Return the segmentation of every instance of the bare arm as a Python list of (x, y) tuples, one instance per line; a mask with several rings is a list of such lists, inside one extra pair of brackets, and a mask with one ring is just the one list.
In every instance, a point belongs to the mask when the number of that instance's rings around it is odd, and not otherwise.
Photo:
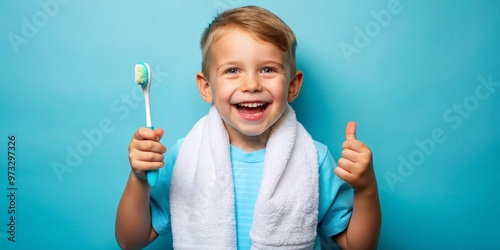
[(377, 249), (381, 223), (381, 211), (377, 185), (373, 167), (371, 150), (367, 146), (357, 139), (355, 135), (356, 127), (355, 122), (351, 122), (347, 125), (346, 132), (346, 140), (343, 145), (342, 157), (338, 163), (339, 166), (335, 169), (335, 173), (354, 188), (354, 199), (352, 216), (346, 230), (334, 237), (337, 244), (343, 249)]
[(163, 166), (163, 154), (167, 150), (159, 141), (163, 135), (163, 131), (161, 128), (154, 131), (145, 128), (141, 128), (135, 133), (129, 146), (129, 156), (130, 164), (132, 169), (118, 207), (116, 218), (115, 231), (116, 238), (118, 243), (122, 249), (139, 249), (146, 246), (157, 238), (158, 234), (153, 228), (151, 223), (150, 200), (150, 188), (145, 177), (145, 171), (159, 168)]
[(359, 191), (355, 191), (354, 197), (353, 212), (351, 219), (346, 230), (335, 236), (334, 241), (343, 249), (375, 249), (377, 248), (381, 224), (381, 212), (377, 190), (376, 188), (373, 190)]
[(126, 187), (119, 204), (116, 217), (115, 232), (117, 241), (122, 249), (139, 249), (146, 246), (155, 239), (158, 235), (152, 227), (149, 202), (150, 192), (150, 188), (147, 181), (139, 179), (131, 172)]

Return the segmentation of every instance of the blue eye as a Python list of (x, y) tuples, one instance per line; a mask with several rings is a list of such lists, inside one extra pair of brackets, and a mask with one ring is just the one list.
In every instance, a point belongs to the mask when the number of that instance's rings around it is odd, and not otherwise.
[(269, 67), (264, 67), (266, 68), (261, 69), (261, 73), (271, 73), (277, 71), (273, 68)]
[(225, 73), (230, 74), (234, 74), (239, 73), (239, 70), (236, 68), (230, 68), (226, 70)]

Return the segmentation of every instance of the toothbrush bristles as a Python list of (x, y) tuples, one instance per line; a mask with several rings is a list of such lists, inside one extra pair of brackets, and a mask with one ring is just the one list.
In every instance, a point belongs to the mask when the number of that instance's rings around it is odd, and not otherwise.
[(145, 65), (143, 64), (136, 64), (135, 67), (135, 82), (140, 85), (144, 85), (147, 84), (148, 78), (148, 71)]

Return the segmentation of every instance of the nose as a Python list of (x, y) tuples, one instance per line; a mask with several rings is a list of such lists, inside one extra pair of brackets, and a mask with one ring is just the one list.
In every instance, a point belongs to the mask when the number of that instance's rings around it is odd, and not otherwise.
[(240, 89), (243, 92), (250, 92), (250, 93), (262, 91), (262, 86), (259, 81), (257, 77), (251, 76), (245, 77), (247, 78), (242, 79), (242, 81)]

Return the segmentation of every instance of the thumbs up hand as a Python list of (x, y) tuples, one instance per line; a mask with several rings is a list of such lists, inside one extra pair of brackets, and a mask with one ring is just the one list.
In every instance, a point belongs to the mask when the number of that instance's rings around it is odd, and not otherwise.
[(346, 137), (346, 141), (342, 145), (342, 156), (338, 161), (338, 167), (336, 167), (334, 171), (337, 176), (353, 187), (355, 191), (368, 190), (366, 189), (377, 188), (376, 180), (373, 168), (372, 157), (372, 152), (365, 144), (356, 138), (356, 122), (351, 121), (347, 124), (345, 133)]

